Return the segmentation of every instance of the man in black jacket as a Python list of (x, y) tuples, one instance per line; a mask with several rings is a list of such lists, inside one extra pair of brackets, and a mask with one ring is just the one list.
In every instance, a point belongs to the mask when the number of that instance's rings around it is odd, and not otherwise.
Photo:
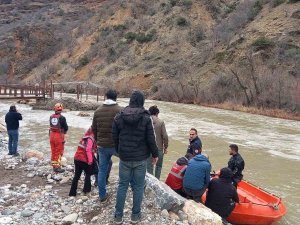
[(243, 177), (242, 172), (244, 168), (245, 164), (245, 163), (242, 157), (238, 152), (238, 146), (235, 144), (231, 144), (229, 147), (229, 154), (232, 156), (228, 162), (228, 168), (230, 168), (232, 170), (233, 174), (233, 178), (232, 178), (234, 186), (237, 187), (238, 182), (240, 182), (241, 181)]
[(17, 110), (15, 105), (11, 105), (9, 111), (5, 116), (5, 120), (7, 127), (7, 131), (9, 138), (8, 147), (9, 151), (8, 155), (20, 156), (19, 155), (18, 151), (17, 153), (19, 134), (19, 120), (22, 120), (22, 116)]
[(117, 114), (114, 120), (112, 130), (113, 139), (115, 144), (116, 150), (120, 157), (119, 170), (119, 181), (117, 193), (115, 217), (115, 224), (122, 224), (123, 220), (123, 213), (127, 190), (130, 183), (133, 190), (133, 204), (131, 218), (131, 223), (138, 223), (141, 219), (141, 205), (143, 197), (144, 186), (147, 163), (147, 158), (152, 154), (152, 163), (156, 164), (158, 157), (158, 149), (156, 143), (152, 120), (148, 111), (144, 109), (144, 95), (139, 91), (134, 91), (131, 96), (129, 106), (125, 107), (121, 112)]
[(224, 219), (226, 219), (230, 214), (233, 210), (235, 206), (236, 205), (234, 204), (239, 202), (239, 200), (236, 188), (232, 185), (232, 180), (231, 180), (233, 175), (232, 171), (228, 168), (222, 168), (220, 172), (220, 174), (219, 179), (212, 179), (209, 184), (208, 189), (205, 205)]

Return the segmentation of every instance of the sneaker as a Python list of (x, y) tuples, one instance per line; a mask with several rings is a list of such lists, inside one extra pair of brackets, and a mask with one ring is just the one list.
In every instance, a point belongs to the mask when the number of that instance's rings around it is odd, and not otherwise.
[(106, 203), (108, 199), (109, 199), (111, 195), (108, 193), (107, 193), (105, 197), (101, 199), (100, 200), (101, 203)]
[(140, 222), (141, 222), (141, 215), (139, 214), (137, 215), (131, 215), (131, 222), (132, 224), (136, 224)]
[(119, 225), (121, 225), (123, 222), (123, 218), (121, 217), (114, 217), (114, 224)]
[(61, 168), (53, 168), (53, 171), (57, 173), (61, 173), (65, 172), (65, 170)]

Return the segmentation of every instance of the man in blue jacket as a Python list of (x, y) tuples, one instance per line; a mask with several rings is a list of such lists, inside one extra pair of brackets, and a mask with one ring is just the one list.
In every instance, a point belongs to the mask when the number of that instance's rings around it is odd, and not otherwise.
[(20, 156), (19, 155), (18, 151), (17, 153), (19, 134), (19, 120), (22, 120), (22, 116), (17, 110), (15, 105), (11, 105), (9, 111), (5, 116), (5, 120), (7, 127), (7, 131), (9, 138), (8, 147), (9, 151), (8, 155)]
[(205, 191), (209, 183), (210, 179), (211, 164), (210, 163), (207, 157), (206, 157), (200, 153), (201, 154), (198, 154), (189, 161), (183, 180), (183, 190), (190, 199), (192, 199), (197, 202), (201, 202), (201, 197)]

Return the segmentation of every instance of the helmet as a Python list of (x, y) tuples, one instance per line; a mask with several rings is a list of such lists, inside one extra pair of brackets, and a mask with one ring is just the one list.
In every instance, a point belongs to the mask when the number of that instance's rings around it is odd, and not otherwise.
[(56, 103), (54, 107), (54, 111), (57, 112), (61, 112), (63, 110), (63, 106), (62, 103)]

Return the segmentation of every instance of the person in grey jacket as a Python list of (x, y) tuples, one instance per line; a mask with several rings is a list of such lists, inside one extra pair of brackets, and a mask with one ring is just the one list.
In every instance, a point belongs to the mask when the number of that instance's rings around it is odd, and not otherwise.
[(18, 146), (19, 132), (19, 120), (22, 120), (22, 116), (17, 110), (15, 105), (11, 105), (9, 111), (5, 116), (5, 120), (7, 127), (7, 131), (9, 138), (8, 147), (9, 151), (8, 155), (20, 156), (17, 150)]
[(168, 151), (168, 135), (166, 130), (164, 121), (158, 118), (159, 111), (158, 107), (156, 105), (149, 107), (149, 112), (150, 112), (154, 127), (155, 134), (156, 136), (156, 143), (158, 147), (159, 151), (158, 152), (158, 161), (155, 168), (155, 174), (154, 172), (154, 168), (152, 162), (152, 157), (149, 157), (147, 161), (147, 172), (153, 175), (154, 174), (157, 179), (161, 179), (160, 178), (163, 162), (163, 158), (165, 153), (166, 155)]

